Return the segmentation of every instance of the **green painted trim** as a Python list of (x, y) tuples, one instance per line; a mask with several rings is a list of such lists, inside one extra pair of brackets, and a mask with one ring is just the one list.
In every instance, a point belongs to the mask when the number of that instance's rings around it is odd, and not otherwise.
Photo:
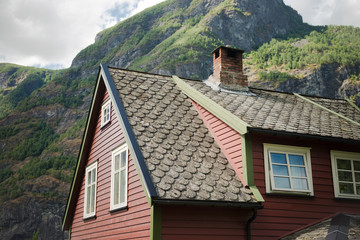
[(251, 190), (255, 197), (258, 202), (264, 202), (264, 200), (260, 192), (256, 186), (255, 184), (254, 175), (253, 161), (252, 146), (252, 141), (250, 135), (246, 134), (248, 135), (241, 135), (241, 147), (242, 153), (243, 173), (243, 177), (247, 184)]
[(220, 105), (204, 95), (176, 76), (173, 76), (173, 79), (177, 85), (182, 91), (186, 95), (193, 100), (198, 103), (207, 110), (227, 124), (235, 130), (239, 132), (240, 134), (244, 134), (248, 132), (247, 128), (252, 126), (247, 123)]
[(360, 112), (360, 108), (352, 102), (349, 98), (345, 98), (345, 100), (359, 112)]
[(256, 186), (249, 186), (249, 187), (257, 201), (260, 202), (265, 202), (265, 201), (262, 196), (262, 195)]
[(70, 225), (68, 232), (69, 230), (69, 233), (68, 240), (71, 240), (71, 227)]
[(340, 114), (325, 107), (311, 100), (296, 93), (292, 93), (296, 96), (316, 106), (333, 114), (337, 116), (358, 126), (360, 126), (360, 123), (357, 122)]
[(65, 224), (67, 217), (70, 204), (71, 200), (73, 196), (74, 184), (75, 186), (76, 179), (78, 175), (79, 168), (83, 154), (84, 147), (86, 138), (87, 138), (90, 122), (90, 121), (94, 107), (95, 101), (98, 91), (100, 81), (101, 77), (101, 74), (98, 74), (98, 77), (96, 85), (94, 91), (89, 113), (88, 115), (84, 133), (78, 157), (77, 164), (73, 178), (71, 186), (67, 203), (64, 217), (63, 219), (62, 228), (64, 231)]
[(150, 239), (153, 240), (159, 240), (161, 239), (162, 221), (162, 211), (161, 206), (157, 205), (152, 205), (151, 208), (151, 230), (150, 228), (151, 234)]

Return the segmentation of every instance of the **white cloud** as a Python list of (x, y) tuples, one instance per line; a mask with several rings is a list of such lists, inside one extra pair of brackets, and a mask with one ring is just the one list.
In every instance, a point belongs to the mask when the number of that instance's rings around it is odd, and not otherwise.
[(310, 24), (315, 25), (350, 25), (360, 27), (360, 5), (358, 0), (300, 0), (284, 0), (285, 4), (289, 5), (299, 12), (300, 15), (302, 15), (304, 21)]
[(105, 28), (112, 26), (119, 21), (163, 0), (154, 0), (148, 1), (140, 0), (104, 0), (100, 1), (94, 0), (34, 0), (30, 1), (26, 0), (0, 0), (0, 62), (10, 62), (25, 65), (42, 67), (51, 65), (56, 66), (69, 67), (72, 60), (79, 51), (94, 42), (95, 35)]
[[(105, 28), (111, 26), (120, 21), (164, 0), (46, 0), (0, 0), (0, 62), (9, 62), (32, 66), (56, 66), (69, 67), (72, 60), (79, 51), (94, 42), (95, 35)], [(284, 0), (286, 4), (289, 4), (301, 14), (306, 22), (317, 25), (331, 24), (340, 25), (351, 25), (360, 26), (360, 5), (357, 0)]]

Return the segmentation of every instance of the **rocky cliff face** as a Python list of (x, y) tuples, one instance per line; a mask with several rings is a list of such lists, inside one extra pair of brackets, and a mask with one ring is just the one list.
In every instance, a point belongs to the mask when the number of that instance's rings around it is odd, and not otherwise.
[(355, 95), (360, 92), (360, 86), (352, 84), (349, 80), (352, 74), (354, 74), (360, 66), (354, 66), (350, 68), (342, 67), (337, 63), (330, 63), (332, 64), (321, 65), (320, 68), (316, 69), (310, 74), (303, 78), (297, 79), (289, 80), (280, 84), (275, 90), (283, 91), (288, 92), (296, 92), (302, 94), (308, 95), (321, 96), (329, 98), (344, 98), (350, 96)]
[[(120, 68), (127, 68), (163, 74), (175, 74), (182, 77), (195, 77), (203, 79), (208, 77), (212, 70), (211, 51), (219, 45), (229, 45), (247, 50), (270, 40), (274, 37), (285, 34), (303, 24), (301, 16), (294, 10), (284, 4), (282, 0), (212, 0), (196, 1), (188, 0), (184, 1), (168, 1), (154, 8), (146, 10), (142, 15), (138, 15), (98, 34), (95, 43), (78, 54), (73, 61), (72, 67), (79, 67), (92, 62), (98, 64), (99, 60)], [(188, 56), (191, 49), (192, 56)]]

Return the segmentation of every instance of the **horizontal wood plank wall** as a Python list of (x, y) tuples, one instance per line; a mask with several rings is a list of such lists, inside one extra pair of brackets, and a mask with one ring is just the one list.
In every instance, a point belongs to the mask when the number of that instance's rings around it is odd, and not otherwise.
[[(284, 137), (255, 134), (252, 134), (253, 159), (255, 175), (255, 183), (265, 200), (264, 209), (258, 211), (258, 215), (252, 226), (252, 233), (253, 239), (277, 239), (286, 234), (339, 212), (351, 214), (360, 214), (360, 201), (352, 200), (336, 200), (334, 196), (332, 175), (330, 154), (330, 150), (337, 150), (355, 152), (360, 152), (359, 145), (347, 145), (340, 143), (329, 142), (324, 140), (313, 140), (309, 139)], [(266, 195), (265, 184), (263, 143), (267, 143), (305, 147), (310, 147), (314, 193), (315, 197), (280, 196), (270, 195)]]
[(196, 102), (192, 101), (199, 114), (215, 139), (225, 156), (228, 160), (233, 168), (236, 172), (242, 182), (246, 185), (247, 183), (244, 181), (243, 176), (242, 153), (241, 150), (241, 135), (236, 131), (204, 108), (198, 104)]
[(252, 214), (248, 209), (230, 208), (202, 207), (200, 206), (173, 206), (162, 206), (162, 240), (182, 240), (186, 239), (197, 240), (237, 240), (246, 239), (246, 223)]
[[(96, 129), (86, 165), (98, 160), (97, 193), (96, 218), (83, 221), (84, 187), (84, 178), (82, 181), (82, 185), (78, 199), (71, 229), (71, 239), (150, 239), (150, 233), (151, 210), (149, 206), (133, 161), (130, 155), (129, 158), (128, 189), (128, 210), (123, 210), (112, 213), (109, 212), (110, 208), (111, 165), (112, 155), (112, 150), (125, 142), (123, 134), (114, 110), (112, 105), (111, 116), (111, 123), (100, 129), (101, 122), (100, 117), (98, 119)], [(102, 99), (103, 104), (109, 97), (106, 91)], [(93, 112), (100, 116), (100, 108)]]

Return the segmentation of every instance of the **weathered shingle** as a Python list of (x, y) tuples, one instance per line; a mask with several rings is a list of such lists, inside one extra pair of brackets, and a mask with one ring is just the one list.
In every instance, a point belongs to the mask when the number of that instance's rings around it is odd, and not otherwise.
[(114, 81), (144, 158), (159, 197), (166, 199), (203, 200), (247, 202), (256, 202), (250, 191), (245, 188), (204, 124), (189, 98), (181, 92), (171, 77), (140, 73), (112, 68), (108, 68)]
[[(253, 128), (258, 128), (262, 129), (317, 136), (338, 138), (352, 140), (360, 140), (360, 126), (344, 119), (292, 94), (258, 89), (250, 88), (252, 95), (239, 93), (232, 93), (220, 91), (215, 91), (210, 87), (200, 81), (184, 80), (191, 86), (247, 123)], [(328, 99), (317, 97), (305, 97), (308, 99), (320, 105), (344, 116), (360, 124), (360, 112), (344, 100), (334, 99)]]

